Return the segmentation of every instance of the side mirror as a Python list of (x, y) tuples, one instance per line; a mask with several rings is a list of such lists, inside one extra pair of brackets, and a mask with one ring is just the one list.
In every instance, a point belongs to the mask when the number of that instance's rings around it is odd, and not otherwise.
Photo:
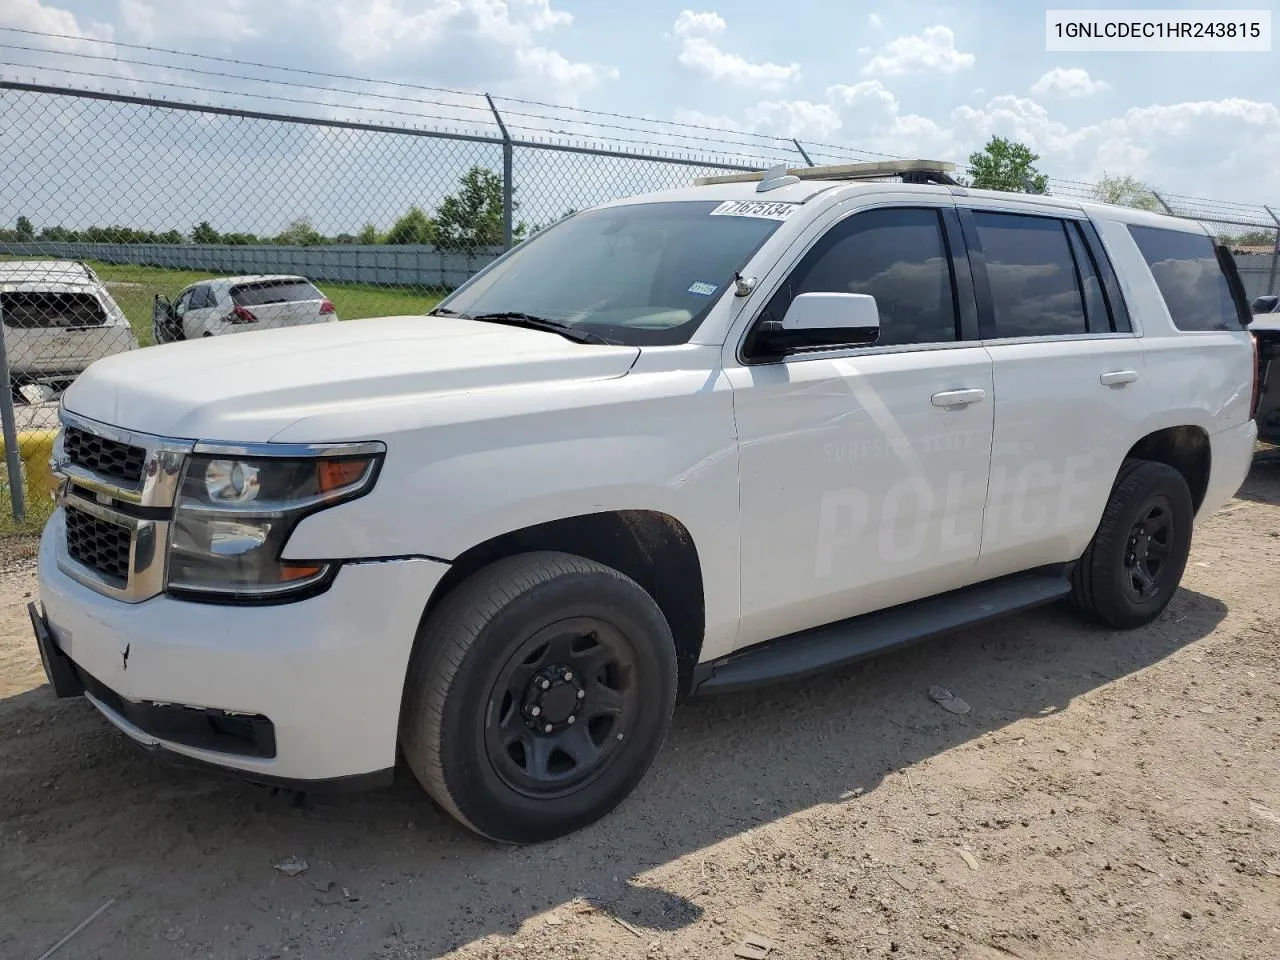
[(1276, 312), (1279, 304), (1280, 306), (1280, 297), (1273, 295), (1258, 296), (1251, 304), (1251, 310), (1253, 314), (1269, 313)]
[(748, 352), (758, 356), (783, 356), (812, 348), (838, 346), (866, 346), (877, 342), (880, 330), (878, 308), (874, 297), (864, 294), (812, 292), (795, 296), (781, 322), (766, 322), (756, 329)]

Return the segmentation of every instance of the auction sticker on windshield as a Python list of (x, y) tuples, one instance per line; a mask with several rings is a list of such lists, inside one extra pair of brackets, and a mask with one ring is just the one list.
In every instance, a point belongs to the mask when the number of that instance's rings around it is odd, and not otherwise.
[(786, 220), (799, 208), (800, 204), (776, 201), (769, 202), (761, 201), (725, 201), (710, 212), (711, 215), (754, 217), (781, 220)]

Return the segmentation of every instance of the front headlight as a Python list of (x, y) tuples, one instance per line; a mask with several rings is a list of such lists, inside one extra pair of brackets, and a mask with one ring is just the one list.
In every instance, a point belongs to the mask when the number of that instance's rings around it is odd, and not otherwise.
[(226, 454), (198, 453), (187, 459), (170, 536), (166, 590), (172, 595), (227, 602), (272, 601), (307, 592), (327, 582), (335, 568), (331, 563), (285, 561), (280, 558), (288, 538), (299, 521), (310, 513), (359, 497), (372, 488), (383, 454), (366, 452), (370, 445), (360, 445), (360, 454), (342, 456), (340, 447), (315, 457), (239, 455), (233, 449)]

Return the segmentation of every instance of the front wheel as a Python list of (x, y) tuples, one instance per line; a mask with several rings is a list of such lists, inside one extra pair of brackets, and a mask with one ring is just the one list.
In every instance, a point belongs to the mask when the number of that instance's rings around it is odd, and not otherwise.
[(667, 621), (653, 599), (634, 581), (613, 569), (568, 553), (537, 552), (505, 558), (473, 575), (445, 598), (423, 622), (407, 674), (400, 740), (408, 765), (429, 794), (464, 825), (492, 839), (513, 843), (540, 842), (572, 832), (601, 818), (625, 798), (644, 776), (665, 738), (675, 701), (677, 677), (674, 643)]
[(1134, 460), (1124, 466), (1115, 484), (1094, 538), (1073, 571), (1072, 600), (1078, 608), (1106, 625), (1119, 629), (1131, 629), (1151, 622), (1165, 609), (1178, 587), (1189, 556), (1194, 518), (1194, 507), (1188, 485), (1180, 472), (1164, 463)]

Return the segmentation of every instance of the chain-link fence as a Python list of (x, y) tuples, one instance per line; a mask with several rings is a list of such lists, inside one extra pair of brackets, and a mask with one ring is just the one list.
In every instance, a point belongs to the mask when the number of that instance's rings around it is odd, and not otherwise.
[[(0, 496), (13, 496), (14, 516), (36, 524), (50, 509), (52, 485), (48, 464), (59, 394), (94, 360), (160, 343), (230, 335), (257, 329), (423, 312), (509, 246), (568, 213), (623, 196), (689, 184), (700, 175), (787, 163), (796, 166), (877, 158), (848, 148), (724, 131), (711, 138), (703, 128), (558, 108), (458, 93), (447, 106), (468, 116), (465, 132), (312, 116), (294, 116), (6, 81), (0, 87), (0, 319), (3, 331), (0, 377), (7, 366), (10, 390), (0, 392), (5, 460)], [(1276, 220), (1265, 207), (1159, 196), (1162, 208), (1214, 225), (1217, 232), (1262, 239), (1256, 253), (1239, 252), (1242, 274), (1252, 296), (1277, 290)], [(1050, 193), (1090, 197), (1091, 185), (1050, 180)], [(356, 105), (361, 117), (402, 112), (396, 107)]]

